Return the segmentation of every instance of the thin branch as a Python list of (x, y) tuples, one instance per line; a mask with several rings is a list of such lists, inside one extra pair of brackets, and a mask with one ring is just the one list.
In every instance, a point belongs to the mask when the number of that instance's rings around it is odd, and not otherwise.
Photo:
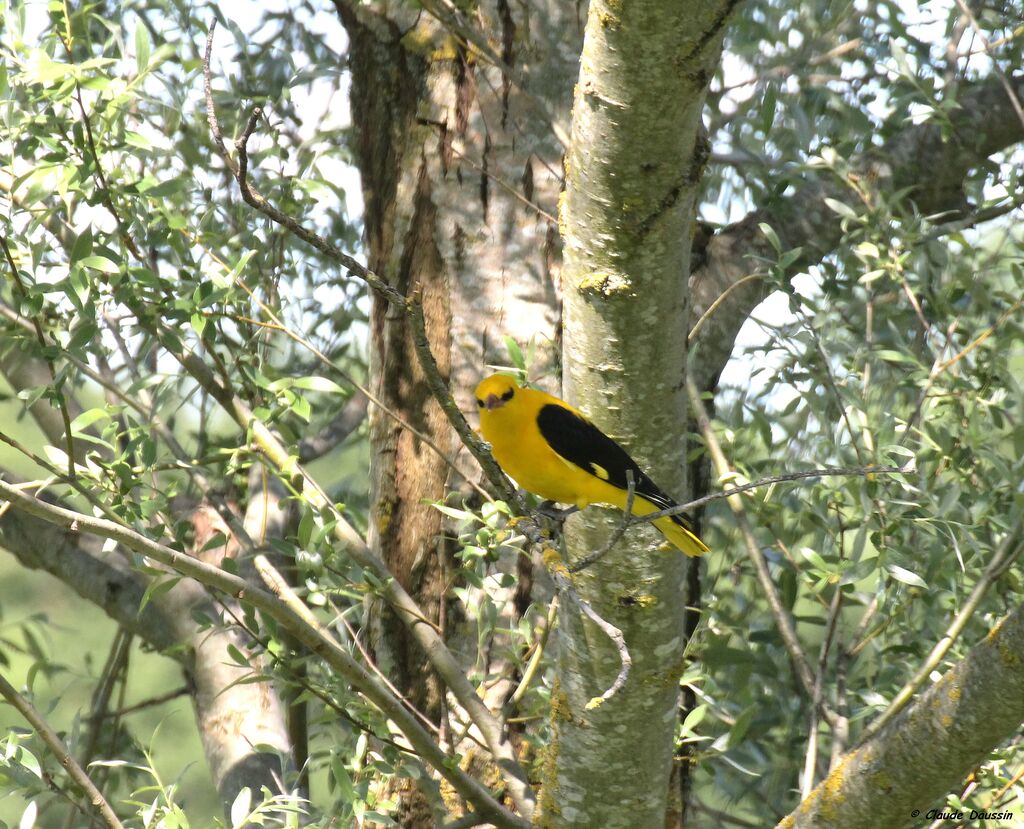
[(726, 300), (732, 292), (745, 284), (755, 281), (764, 279), (765, 274), (759, 272), (757, 273), (749, 274), (733, 282), (714, 300), (693, 325), (688, 335), (688, 344), (693, 345), (701, 329), (706, 322)]
[(71, 754), (62, 740), (31, 703), (20, 694), (4, 677), (0, 674), (0, 693), (30, 724), (72, 779), (86, 794), (90, 802), (110, 829), (124, 829), (122, 824), (103, 795)]
[(525, 514), (527, 510), (524, 503), (490, 453), (490, 447), (471, 428), (445, 385), (432, 353), (426, 331), (425, 322), (419, 293), (415, 291), (407, 305), (412, 331), (414, 346), (431, 390), (462, 442), (476, 459), (501, 498), (512, 506), (518, 513)]
[[(462, 152), (458, 148), (453, 146), (452, 151), (456, 156), (467, 163), (477, 171), (492, 180), (513, 197), (552, 225), (557, 227), (558, 221), (556, 217), (546, 211), (539, 205), (527, 198), (517, 189), (508, 183), (501, 177), (491, 172)], [(430, 121), (431, 125), (437, 122)]]
[[(767, 477), (741, 485), (732, 486), (727, 490), (714, 493), (653, 513), (641, 516), (634, 516), (630, 523), (637, 524), (653, 522), (659, 518), (683, 513), (697, 508), (713, 501), (734, 496), (741, 493), (773, 484), (813, 478), (854, 476), (861, 477), (877, 474), (908, 474), (916, 471), (912, 465), (902, 467), (865, 466), (861, 467), (827, 467)], [(728, 472), (720, 476), (724, 478), (734, 477), (736, 473)]]
[[(42, 326), (36, 317), (32, 317), (32, 324), (44, 359), (48, 367), (53, 384), (53, 389), (64, 425), (68, 468), (68, 478), (72, 480), (76, 478), (75, 467), (76, 455), (72, 433), (71, 420), (67, 402), (62, 392), (57, 386), (57, 374), (53, 358), (48, 355), (48, 347)], [(27, 303), (28, 295), (8, 244), (6, 236), (0, 234), (0, 241), (11, 275), (13, 282), (23, 299)]]
[(127, 715), (160, 705), (191, 693), (191, 689), (187, 685), (177, 688), (130, 705), (107, 711), (97, 711), (89, 716), (90, 721), (101, 721), (109, 719), (120, 719)]
[(472, 827), (479, 826), (487, 822), (484, 818), (474, 813), (470, 813), (466, 815), (443, 825), (442, 829), (472, 829)]
[[(771, 577), (765, 560), (746, 515), (742, 501), (735, 493), (741, 489), (737, 487), (731, 491), (723, 494), (727, 496), (737, 525), (744, 539), (748, 556), (763, 591), (784, 644), (791, 660), (801, 688), (812, 703), (815, 699), (815, 677), (797, 636), (796, 631), (789, 614), (784, 607), (777, 588)], [(692, 379), (687, 377), (687, 390), (695, 420), (703, 437), (715, 469), (720, 479), (726, 479), (733, 473), (713, 431), (699, 392)], [(822, 704), (822, 710), (828, 722), (833, 722), (836, 716)]]
[[(363, 266), (356, 260), (316, 233), (311, 231), (267, 201), (250, 183), (248, 175), (248, 152), (246, 142), (240, 140), (235, 144), (238, 157), (237, 164), (229, 155), (222, 137), (218, 140), (220, 129), (210, 83), (210, 60), (216, 23), (214, 18), (209, 31), (204, 61), (204, 74), (207, 117), (222, 157), (236, 179), (245, 202), (346, 269), (350, 273), (362, 279), (376, 292), (396, 306), (405, 308), (405, 297), (376, 274)], [(250, 136), (249, 124), (255, 125), (254, 120), (258, 112), (254, 111), (250, 116), (244, 135), (246, 141)]]
[(535, 647), (519, 684), (509, 699), (511, 705), (517, 705), (525, 695), (537, 672), (557, 616), (558, 602), (557, 595), (550, 601), (545, 626)]
[(625, 533), (632, 525), (631, 520), (633, 516), (632, 508), (635, 496), (635, 484), (632, 470), (627, 470), (627, 498), (623, 519), (606, 544), (600, 549), (583, 557), (569, 566), (569, 571), (574, 574), (589, 567), (608, 553), (621, 539)]
[[(1017, 96), (1015, 91), (1006, 74), (994, 59), (992, 64), (1008, 97), (1013, 108), (1021, 122), (1024, 126), (1024, 108)], [(989, 48), (988, 41), (973, 12), (964, 0), (956, 0), (956, 2), (985, 47)]]
[(590, 710), (598, 707), (611, 698), (625, 685), (632, 665), (632, 661), (621, 630), (603, 619), (586, 600), (579, 595), (572, 583), (571, 575), (562, 557), (555, 548), (548, 545), (543, 549), (542, 556), (547, 569), (559, 592), (569, 600), (601, 630), (615, 644), (620, 660), (620, 670), (612, 685), (599, 696), (591, 699), (586, 705), (586, 709)]
[[(335, 520), (334, 533), (358, 563), (375, 574), (381, 580), (383, 596), (409, 628), (433, 666), (479, 728), (504, 777), (515, 804), (526, 817), (532, 815), (535, 799), (498, 718), (488, 709), (437, 632), (430, 625), (420, 624), (424, 616), (410, 595), (352, 527), (264, 423), (254, 417), (243, 401), (218, 383), (204, 362), (191, 353), (174, 355), (242, 427), (250, 431), (258, 447), (281, 473), (288, 474), (304, 491), (312, 504)], [(225, 152), (223, 142), (218, 145), (234, 174), (245, 202), (361, 279), (383, 299), (410, 315), (416, 347), (430, 389), (458, 433), (503, 496), (520, 512), (524, 511), (522, 501), (469, 427), (450, 394), (432, 356), (420, 307), (393, 287), (332, 244), (271, 204), (249, 184), (247, 144), (257, 113), (252, 114), (243, 135), (235, 145), (239, 161), (235, 168)], [(208, 119), (217, 122), (211, 88), (207, 83), (206, 100)], [(213, 23), (208, 36), (204, 73), (208, 74), (215, 27)]]

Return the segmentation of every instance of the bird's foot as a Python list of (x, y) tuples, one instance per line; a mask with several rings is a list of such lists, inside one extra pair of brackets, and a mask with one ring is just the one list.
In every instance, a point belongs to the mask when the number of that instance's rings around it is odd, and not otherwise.
[(556, 508), (555, 502), (549, 500), (544, 500), (537, 506), (536, 511), (540, 514), (550, 519), (560, 523), (564, 521), (569, 515), (579, 511), (579, 507), (573, 506), (563, 509)]

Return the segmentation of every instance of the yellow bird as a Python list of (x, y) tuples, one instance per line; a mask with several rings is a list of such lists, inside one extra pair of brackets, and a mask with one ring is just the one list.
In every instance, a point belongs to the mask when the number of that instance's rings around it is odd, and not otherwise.
[[(632, 513), (641, 516), (677, 505), (639, 467), (623, 448), (599, 429), (579, 411), (561, 400), (541, 391), (521, 387), (508, 375), (494, 374), (481, 381), (475, 391), (482, 436), (491, 444), (493, 456), (504, 471), (525, 489), (547, 500), (583, 507), (592, 504), (609, 504), (625, 511), (628, 494), (628, 473), (632, 473), (634, 495)], [(699, 556), (709, 550), (681, 514), (657, 519), (653, 523), (671, 543), (689, 556)]]

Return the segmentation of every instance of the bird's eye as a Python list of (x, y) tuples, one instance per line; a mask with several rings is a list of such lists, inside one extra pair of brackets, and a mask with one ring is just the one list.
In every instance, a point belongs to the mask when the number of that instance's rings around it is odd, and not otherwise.
[(479, 408), (483, 408), (485, 404), (484, 400), (478, 398), (477, 397), (476, 402)]
[(502, 393), (501, 400), (506, 401), (511, 400), (514, 394), (514, 389), (509, 388), (503, 395)]

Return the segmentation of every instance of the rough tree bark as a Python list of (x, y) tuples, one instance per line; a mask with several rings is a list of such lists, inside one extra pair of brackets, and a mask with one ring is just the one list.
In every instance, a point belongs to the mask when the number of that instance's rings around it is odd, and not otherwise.
[[(556, 329), (557, 229), (530, 200), (554, 210), (558, 162), (549, 124), (523, 117), (539, 94), (566, 95), (555, 83), (530, 93), (514, 85), (447, 27), (463, 25), (448, 11), (445, 25), (410, 8), (355, 6), (337, 0), (335, 7), (351, 38), (352, 108), (358, 131), (356, 160), (363, 178), (368, 265), (403, 293), (422, 295), (427, 334), (441, 370), (464, 409), (486, 361), (507, 362), (503, 338), (506, 334), (525, 344)], [(414, 354), (407, 316), (374, 299), (371, 323), (371, 378), (374, 394), (386, 408), (371, 406), (371, 543), (431, 620), (446, 629), (453, 623), (444, 597), (451, 584), (451, 538), (446, 536), (442, 516), (428, 501), (442, 501), (452, 484), (449, 464), (398, 421), (394, 414), (429, 438), (448, 457), (456, 453), (450, 427), (431, 395)], [(377, 661), (415, 705), (436, 724), (444, 726), (444, 690), (403, 625), (382, 606), (373, 610)], [(516, 64), (520, 48), (548, 47), (537, 67), (574, 58), (570, 25), (558, 29), (560, 41), (519, 19), (507, 2), (482, 5), (473, 24), (503, 45), (499, 59), (507, 66)], [(404, 792), (400, 822), (409, 827), (433, 825), (429, 805), (409, 788)], [(491, 700), (500, 705), (503, 683), (491, 687)], [(550, 366), (552, 349), (538, 361)]]

